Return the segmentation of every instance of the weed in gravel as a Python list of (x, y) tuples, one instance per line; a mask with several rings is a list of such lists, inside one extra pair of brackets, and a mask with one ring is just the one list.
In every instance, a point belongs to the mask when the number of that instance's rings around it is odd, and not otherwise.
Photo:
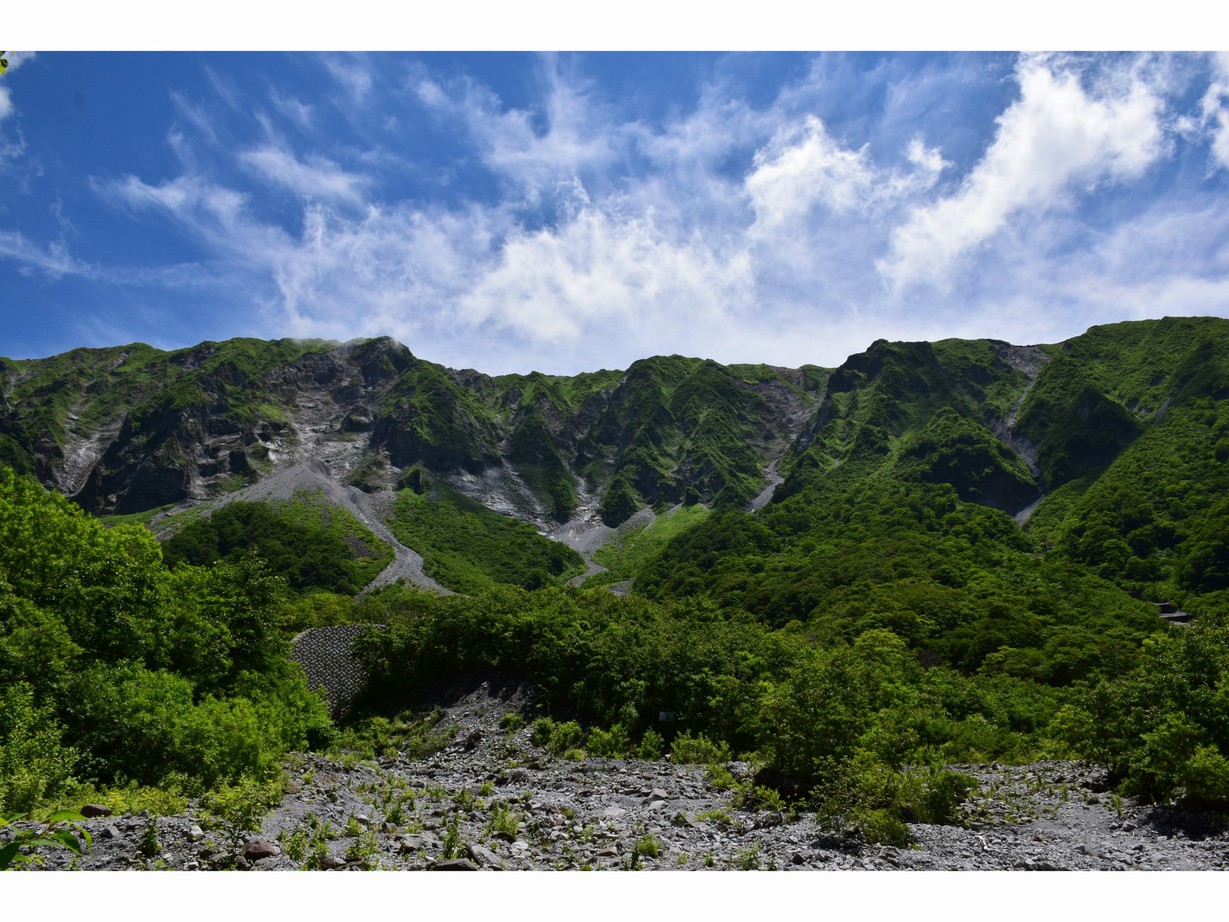
[(374, 830), (369, 830), (360, 835), (350, 846), (345, 853), (345, 859), (348, 863), (355, 864), (364, 869), (369, 870), (378, 867), (377, 855), (379, 847), (379, 840)]
[(740, 850), (736, 853), (733, 862), (733, 867), (746, 871), (759, 870), (761, 866), (761, 862), (758, 844), (753, 844), (750, 846)]
[(508, 804), (501, 802), (494, 805), (484, 833), (488, 836), (514, 841), (523, 818), (521, 813), (510, 808)]
[(520, 712), (507, 712), (500, 720), (499, 725), (506, 733), (514, 733), (521, 729), (525, 723), (525, 718)]
[(297, 864), (302, 863), (306, 857), (311, 838), (308, 829), (301, 825), (292, 832), (285, 830), (280, 831), (277, 838), (287, 856)]
[(442, 858), (458, 858), (465, 854), (460, 830), (460, 813), (454, 812), (451, 816), (444, 834)]
[(635, 848), (639, 853), (645, 857), (656, 858), (660, 856), (662, 848), (660, 840), (651, 834), (646, 834), (637, 841)]

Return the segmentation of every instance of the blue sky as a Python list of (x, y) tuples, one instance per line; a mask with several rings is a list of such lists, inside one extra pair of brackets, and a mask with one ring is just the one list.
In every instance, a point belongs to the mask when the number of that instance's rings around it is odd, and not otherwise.
[(0, 356), (25, 357), (140, 340), (167, 349), (235, 336), (348, 338), (392, 334), (422, 358), (491, 373), (621, 368), (647, 355), (679, 353), (732, 362), (835, 365), (875, 340), (987, 336), (1023, 343), (1058, 341), (1099, 323), (1176, 314), (1229, 316), (1229, 56), (1212, 54), (820, 53), (43, 53), (13, 54), (0, 86)]

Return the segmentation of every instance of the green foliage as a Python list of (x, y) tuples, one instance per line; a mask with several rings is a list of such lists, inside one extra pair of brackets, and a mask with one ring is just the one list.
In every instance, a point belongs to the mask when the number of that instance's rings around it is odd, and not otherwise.
[(262, 777), (248, 776), (236, 782), (219, 785), (202, 798), (202, 805), (206, 812), (205, 824), (222, 832), (233, 849), (240, 846), (248, 833), (261, 829), (263, 817), (282, 800), (284, 779), (279, 771)]
[(21, 683), (0, 689), (0, 814), (18, 813), (24, 815), (33, 811), (45, 800), (54, 800), (69, 788), (78, 755), (77, 751), (62, 744), (62, 728), (48, 709), (35, 707), (33, 689), (28, 684)]
[[(89, 831), (77, 826), (85, 818), (72, 811), (57, 811), (40, 824), (32, 828), (14, 829), (12, 836), (0, 849), (0, 872), (14, 867), (42, 863), (39, 854), (27, 854), (23, 849), (36, 849), (42, 847), (61, 847), (81, 856), (93, 842)], [(0, 813), (0, 827), (10, 827), (24, 817), (22, 812), (11, 814)]]
[(557, 722), (547, 716), (535, 722), (531, 736), (531, 742), (557, 755), (564, 755), (568, 750), (581, 749), (585, 742), (585, 731), (576, 721)]
[(952, 485), (961, 499), (1013, 512), (1023, 508), (1039, 495), (1025, 462), (996, 438), (988, 428), (961, 415), (950, 406), (938, 411), (921, 431), (906, 443), (901, 453), (901, 477)]
[(381, 756), (401, 756), (411, 759), (423, 759), (445, 747), (452, 738), (451, 733), (437, 729), (441, 715), (438, 711), (427, 714), (421, 714), (405, 711), (390, 718), (379, 715), (354, 716), (341, 730), (332, 744), (332, 751), (337, 754), (350, 753), (369, 761)]
[(598, 549), (593, 558), (594, 562), (606, 568), (606, 572), (589, 577), (585, 585), (591, 587), (612, 584), (635, 578), (645, 565), (670, 541), (708, 518), (710, 511), (701, 505), (677, 507), (666, 514), (656, 516), (649, 524), (632, 529), (625, 527), (609, 542)]
[(1223, 613), (1208, 613), (1187, 628), (1176, 628), (1147, 642), (1143, 660), (1135, 670), (1119, 678), (1090, 685), (1054, 719), (1054, 733), (1080, 755), (1106, 765), (1122, 783), (1123, 792), (1158, 801), (1173, 802), (1190, 807), (1229, 810), (1229, 684), (1229, 626)]
[(327, 736), (330, 724), (323, 702), (308, 691), (301, 671), (287, 660), (282, 625), (283, 583), (252, 558), (208, 569), (181, 567), (172, 572), (163, 567), (159, 547), (146, 530), (133, 526), (105, 527), (55, 495), (6, 469), (0, 469), (0, 677), (13, 697), (2, 744), (9, 765), (0, 786), (25, 805), (62, 794), (74, 773), (103, 785), (123, 779), (165, 788), (200, 787), (268, 770), (288, 748), (303, 748)]
[(655, 761), (661, 758), (665, 751), (665, 740), (654, 728), (647, 728), (643, 735), (637, 751), (637, 757), (646, 761)]
[(584, 747), (589, 754), (595, 757), (618, 758), (624, 758), (632, 749), (631, 739), (627, 730), (622, 724), (616, 723), (608, 731), (601, 728), (592, 728), (589, 732)]
[(401, 542), (423, 554), (425, 571), (442, 584), (458, 591), (471, 592), (501, 583), (531, 588), (561, 583), (583, 571), (584, 563), (578, 554), (565, 546), (542, 536), (527, 523), (493, 512), (481, 504), (441, 485), (437, 485), (431, 499), (406, 489), (399, 494), (392, 523), (393, 532)]
[(671, 760), (678, 764), (703, 764), (708, 765), (727, 762), (732, 757), (729, 748), (725, 743), (712, 741), (703, 734), (694, 736), (687, 730), (673, 738), (670, 749)]
[(182, 562), (204, 567), (220, 560), (235, 562), (251, 552), (265, 561), (296, 590), (318, 589), (347, 594), (359, 592), (392, 558), (392, 550), (359, 524), (347, 510), (327, 506), (322, 498), (300, 493), (293, 502), (276, 505), (241, 502), (228, 503), (207, 518), (199, 518), (177, 531), (163, 546), (163, 554), (168, 567)]

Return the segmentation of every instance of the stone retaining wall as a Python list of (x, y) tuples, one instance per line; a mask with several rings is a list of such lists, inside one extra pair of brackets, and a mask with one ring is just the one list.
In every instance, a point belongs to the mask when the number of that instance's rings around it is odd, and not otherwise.
[(366, 672), (352, 650), (352, 643), (367, 626), (363, 625), (341, 625), (310, 629), (293, 638), (290, 657), (300, 663), (306, 672), (308, 685), (312, 690), (323, 688), (332, 715), (335, 719), (345, 713), (351, 703), (364, 688), (367, 678)]

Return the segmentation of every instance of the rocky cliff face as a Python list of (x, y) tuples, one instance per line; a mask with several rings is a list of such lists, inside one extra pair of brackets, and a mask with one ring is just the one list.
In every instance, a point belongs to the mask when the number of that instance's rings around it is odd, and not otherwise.
[(563, 377), (530, 374), (494, 378), (471, 370), (452, 370), (417, 358), (404, 346), (387, 338), (344, 344), (235, 340), (166, 353), (141, 345), (105, 350), (80, 350), (42, 360), (4, 361), (0, 368), (0, 460), (26, 470), (96, 514), (123, 514), (225, 495), (290, 466), (309, 461), (323, 465), (332, 479), (372, 492), (393, 488), (415, 468), (493, 507), (550, 528), (584, 511), (598, 510), (609, 525), (617, 524), (645, 505), (690, 501), (746, 503), (764, 488), (764, 469), (781, 455), (812, 409), (823, 374), (818, 369), (726, 368), (715, 363), (677, 357), (644, 360), (626, 371)]

